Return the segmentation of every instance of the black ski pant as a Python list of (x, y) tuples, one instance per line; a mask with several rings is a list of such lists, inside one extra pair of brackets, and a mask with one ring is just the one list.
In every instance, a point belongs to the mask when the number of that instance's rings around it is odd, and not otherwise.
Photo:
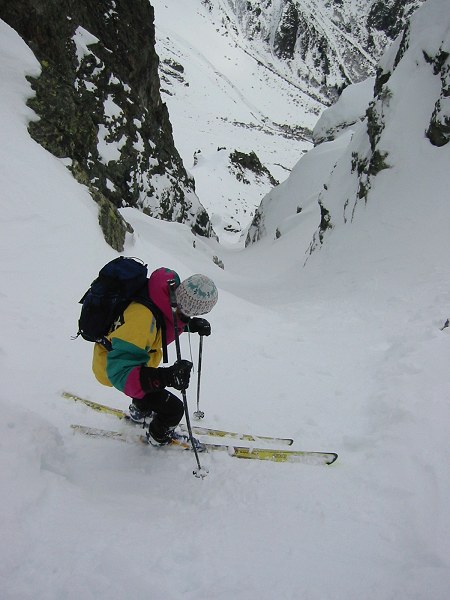
[(141, 399), (132, 399), (135, 406), (142, 410), (152, 410), (155, 414), (152, 421), (152, 430), (157, 434), (162, 434), (169, 429), (178, 425), (184, 414), (184, 404), (179, 398), (166, 389), (148, 393)]

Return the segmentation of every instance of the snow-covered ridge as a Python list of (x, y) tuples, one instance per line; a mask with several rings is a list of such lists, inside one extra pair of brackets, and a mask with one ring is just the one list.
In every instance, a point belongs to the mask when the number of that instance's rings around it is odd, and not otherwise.
[[(290, 203), (285, 194), (282, 207), (279, 199), (280, 191), (274, 190), (263, 200), (247, 238), (248, 243), (267, 236), (274, 240), (292, 227), (282, 222), (287, 219), (302, 220), (302, 211), (309, 207), (309, 213), (314, 207), (317, 230), (308, 251), (319, 246), (327, 234), (340, 225), (352, 222), (357, 212), (367, 204), (379, 204), (377, 193), (380, 185), (387, 190), (399, 180), (399, 173), (404, 175), (406, 189), (410, 188), (412, 173), (421, 173), (424, 169), (418, 147), (431, 158), (436, 152), (432, 132), (441, 131), (442, 147), (445, 143), (445, 116), (450, 114), (444, 97), (448, 84), (448, 19), (442, 2), (430, 2), (412, 16), (410, 25), (385, 54), (379, 64), (375, 84), (373, 79), (347, 88), (335, 105), (324, 112), (314, 131), (314, 138), (321, 144), (299, 161), (286, 186), (307, 190), (306, 197), (298, 197)], [(315, 182), (314, 193), (304, 184), (306, 170)], [(436, 158), (444, 163), (448, 152), (448, 144)], [(415, 188), (410, 191), (420, 205), (421, 197)], [(334, 157), (332, 164), (328, 162), (322, 163), (322, 155)]]

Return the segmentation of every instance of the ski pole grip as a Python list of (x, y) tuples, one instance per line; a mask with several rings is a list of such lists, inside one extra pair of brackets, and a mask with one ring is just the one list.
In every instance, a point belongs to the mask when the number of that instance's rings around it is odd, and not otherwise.
[(176, 283), (175, 279), (172, 279), (168, 281), (169, 290), (170, 302), (172, 310), (177, 308), (177, 302), (175, 293), (176, 287)]

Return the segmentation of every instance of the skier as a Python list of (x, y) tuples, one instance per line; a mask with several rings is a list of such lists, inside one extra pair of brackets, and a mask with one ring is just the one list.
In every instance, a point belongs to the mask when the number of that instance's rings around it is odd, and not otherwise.
[[(153, 416), (149, 426), (148, 438), (151, 445), (160, 446), (169, 443), (184, 413), (184, 403), (167, 388), (187, 389), (193, 362), (181, 360), (168, 367), (158, 367), (162, 357), (163, 337), (161, 329), (157, 325), (157, 317), (143, 304), (132, 302), (117, 320), (107, 338), (111, 343), (111, 348), (108, 352), (103, 345), (95, 343), (93, 357), (93, 371), (98, 381), (103, 385), (114, 386), (132, 399), (129, 409), (130, 418), (137, 423), (144, 423), (146, 418)], [(177, 305), (178, 332), (188, 331), (203, 336), (210, 336), (211, 327), (207, 319), (197, 317), (207, 313), (216, 305), (218, 297), (217, 289), (213, 281), (204, 275), (196, 274), (181, 282), (177, 273), (170, 269), (160, 268), (153, 272), (148, 280), (149, 297), (161, 313), (164, 320), (166, 343), (170, 344), (175, 339), (175, 329), (170, 301), (168, 281), (175, 280), (178, 284), (175, 293)]]

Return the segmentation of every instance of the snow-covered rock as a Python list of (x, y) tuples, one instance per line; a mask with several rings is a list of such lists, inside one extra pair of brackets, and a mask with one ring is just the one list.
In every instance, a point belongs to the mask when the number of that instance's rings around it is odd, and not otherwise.
[(370, 77), (359, 83), (351, 85), (345, 88), (338, 100), (329, 108), (324, 111), (315, 126), (313, 132), (313, 139), (315, 144), (335, 139), (343, 130), (347, 130), (353, 125), (364, 119), (369, 103), (373, 98), (373, 91), (375, 79)]

